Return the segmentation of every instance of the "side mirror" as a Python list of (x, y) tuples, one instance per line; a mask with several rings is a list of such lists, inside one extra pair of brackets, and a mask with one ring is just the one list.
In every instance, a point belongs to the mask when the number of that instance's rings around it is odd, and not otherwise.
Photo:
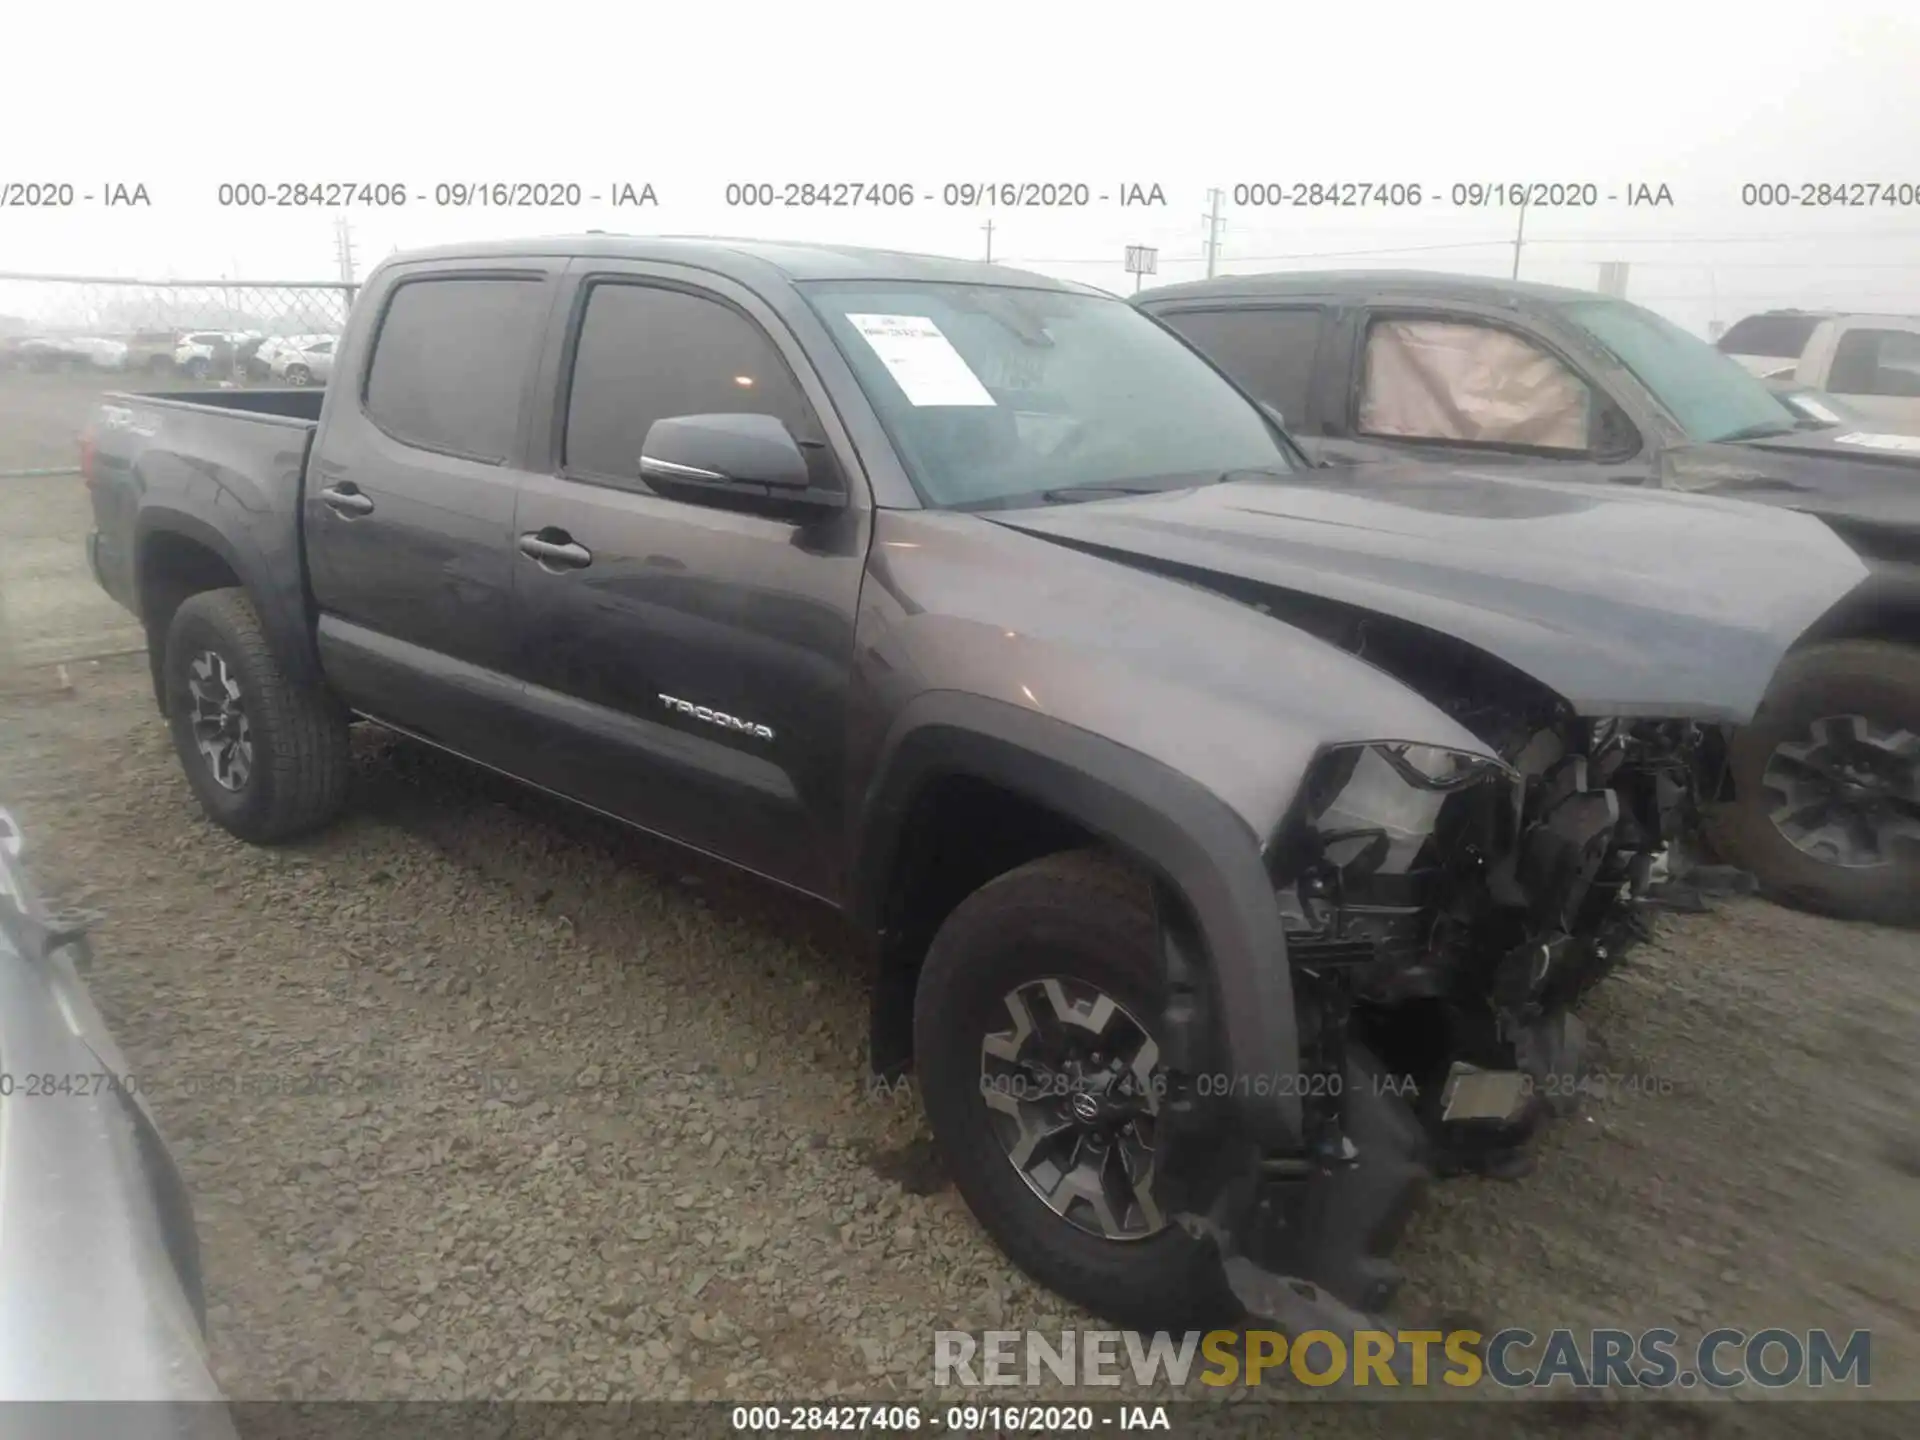
[(649, 427), (639, 461), (639, 476), (649, 484), (693, 498), (701, 494), (778, 503), (783, 508), (836, 509), (845, 507), (843, 492), (814, 487), (806, 456), (783, 422), (772, 415), (721, 413), (660, 418)]

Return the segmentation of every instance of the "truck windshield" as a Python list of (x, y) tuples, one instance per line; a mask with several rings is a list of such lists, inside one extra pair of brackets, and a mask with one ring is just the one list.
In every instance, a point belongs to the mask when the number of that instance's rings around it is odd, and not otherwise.
[(1618, 359), (1670, 414), (1694, 442), (1718, 442), (1788, 433), (1797, 428), (1793, 414), (1743, 367), (1705, 342), (1647, 310), (1623, 301), (1609, 300), (1577, 301), (1564, 307), (1569, 319)]
[(814, 282), (801, 287), (831, 332), (877, 412), (922, 499), (932, 507), (964, 509), (1073, 502), (1208, 483), (1232, 471), (1292, 471), (1300, 462), (1261, 412), (1182, 343), (1120, 300), (1069, 292), (937, 282)]

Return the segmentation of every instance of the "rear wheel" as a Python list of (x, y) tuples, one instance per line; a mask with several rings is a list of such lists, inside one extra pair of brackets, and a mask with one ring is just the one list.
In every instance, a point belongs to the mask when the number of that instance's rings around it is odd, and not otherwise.
[(292, 683), (274, 657), (250, 600), (242, 589), (224, 589), (195, 594), (182, 603), (169, 625), (163, 671), (168, 719), (177, 753), (191, 786), (209, 818), (242, 839), (263, 843), (287, 839), (323, 826), (338, 812), (345, 794), (349, 756), (347, 716), (323, 689)]
[(286, 377), (290, 384), (297, 387), (303, 387), (311, 384), (312, 374), (306, 365), (295, 364), (288, 367)]
[(938, 931), (923, 966), (915, 1001), (915, 1062), (927, 1111), (950, 1174), (974, 1215), (1012, 1260), (1039, 1282), (1114, 1322), (1142, 1328), (1201, 1326), (1240, 1315), (1213, 1247), (1175, 1226), (1154, 1200), (1154, 1162), (1160, 1079), (1157, 933), (1146, 882), (1114, 860), (1089, 851), (1045, 857), (995, 879), (961, 903)]
[(210, 362), (203, 357), (195, 356), (188, 361), (184, 371), (191, 380), (201, 381), (207, 378), (210, 372)]
[(1809, 648), (1787, 659), (1753, 724), (1735, 735), (1730, 751), (1736, 800), (1716, 817), (1715, 836), (1725, 850), (1778, 898), (1842, 917), (1894, 922), (1920, 921), (1920, 651), (1883, 641), (1844, 641)]

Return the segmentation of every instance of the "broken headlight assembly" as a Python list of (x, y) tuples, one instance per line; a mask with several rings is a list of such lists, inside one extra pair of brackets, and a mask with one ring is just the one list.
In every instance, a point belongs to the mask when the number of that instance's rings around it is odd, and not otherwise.
[(1289, 814), (1269, 847), (1268, 861), (1286, 929), (1300, 939), (1368, 941), (1391, 949), (1420, 940), (1412, 930), (1422, 912), (1444, 904), (1449, 884), (1461, 870), (1476, 871), (1510, 845), (1519, 823), (1522, 795), (1518, 774), (1503, 762), (1488, 755), (1411, 742), (1369, 741), (1328, 746), (1314, 759)]

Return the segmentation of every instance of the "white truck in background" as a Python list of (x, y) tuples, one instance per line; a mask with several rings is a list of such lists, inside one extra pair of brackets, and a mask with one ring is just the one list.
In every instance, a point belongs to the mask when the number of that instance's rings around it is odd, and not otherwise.
[(1835, 397), (1842, 403), (1835, 420), (1851, 411), (1902, 431), (1920, 434), (1920, 316), (1857, 314), (1784, 310), (1752, 315), (1734, 324), (1716, 343), (1717, 348), (1776, 389), (1805, 396), (1810, 392)]

